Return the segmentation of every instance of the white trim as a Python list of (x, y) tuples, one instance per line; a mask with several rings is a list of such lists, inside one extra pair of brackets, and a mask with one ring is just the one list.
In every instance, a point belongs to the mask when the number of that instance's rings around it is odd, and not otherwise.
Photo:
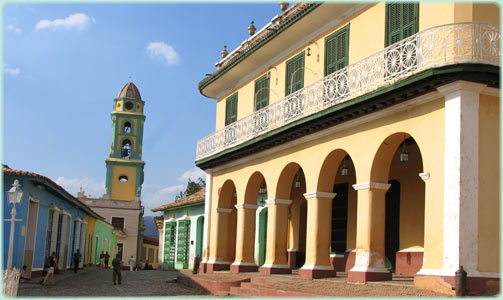
[(41, 271), (44, 269), (42, 268), (32, 268), (32, 272), (35, 271)]
[(500, 90), (496, 88), (489, 87), (485, 87), (481, 92), (481, 94), (482, 94), (495, 97), (500, 97)]
[(35, 199), (34, 197), (30, 196), (29, 199), (30, 203), (31, 202), (39, 203), (39, 200)]
[(301, 270), (332, 270), (336, 271), (330, 266), (319, 266), (309, 265), (305, 265), (301, 267)]
[(71, 220), (71, 214), (65, 210), (63, 209), (61, 209), (60, 214), (62, 214), (70, 218)]
[(74, 219), (74, 221), (81, 223), (82, 223), (82, 219), (78, 216), (77, 215)]
[(363, 182), (365, 183), (354, 184), (352, 185), (355, 190), (371, 189), (375, 189), (386, 190), (386, 191), (390, 188), (391, 184), (375, 182)]
[(424, 248), (405, 248), (398, 251), (399, 252), (424, 252)]
[(289, 266), (285, 264), (265, 264), (260, 267), (262, 268), (280, 268), (289, 269)]
[(187, 220), (191, 220), (190, 215), (189, 217), (186, 213), (185, 215), (181, 217), (176, 219), (178, 221)]
[(269, 156), (281, 151), (287, 149), (316, 140), (329, 135), (376, 120), (411, 109), (442, 97), (441, 93), (434, 91), (415, 98), (383, 109), (345, 122), (302, 137), (279, 145), (257, 153), (223, 164), (212, 169), (215, 173), (216, 172), (240, 165), (260, 158)]
[(49, 208), (47, 209), (52, 210), (53, 210), (59, 213), (59, 212), (62, 210), (58, 208), (55, 204), (51, 204)]
[(230, 213), (232, 212), (232, 208), (220, 208), (216, 207), (218, 208), (214, 208), (214, 211), (218, 213)]
[(381, 268), (363, 267), (356, 267), (356, 266), (349, 270), (351, 271), (348, 272), (367, 272), (384, 273), (390, 273), (390, 271), (386, 268)]
[[(26, 265), (24, 261), (24, 256), (26, 251), (27, 251), (28, 235), (30, 231), (29, 224), (31, 219), (34, 222), (35, 226), (34, 225), (33, 242), (32, 256), (31, 259), (32, 269), (31, 269), (33, 272), (34, 256), (36, 248), (36, 243), (38, 228), (38, 219), (40, 208), (40, 206), (39, 201), (30, 196), (29, 199), (28, 207), (27, 212), (26, 233), (24, 241), (23, 254), (23, 265)], [(31, 210), (30, 209), (31, 202), (33, 202), (36, 207), (36, 209), (35, 216), (29, 219)], [(45, 233), (47, 232), (47, 228), (46, 227)], [(44, 241), (44, 246), (46, 242), (47, 241)]]
[(295, 249), (287, 249), (287, 252), (296, 252), (299, 250)]
[(241, 266), (258, 266), (254, 263), (246, 262), (234, 262), (230, 265)]
[(206, 173), (206, 186), (205, 197), (204, 216), (203, 233), (202, 262), (207, 262), (209, 255), (209, 249), (211, 222), (211, 197), (212, 175), (212, 169), (204, 170)]
[(290, 205), (292, 202), (292, 200), (284, 199), (267, 199), (269, 200), (265, 200), (266, 205), (268, 206), (272, 204), (281, 204)]
[(332, 253), (331, 252), (330, 257), (339, 258), (344, 258), (345, 255), (343, 254)]
[(244, 208), (245, 209), (257, 209), (258, 207), (258, 205), (252, 204), (237, 204), (235, 205), (236, 209)]
[(356, 249), (348, 249), (344, 252), (356, 252)]
[(315, 191), (315, 192), (304, 193), (303, 195), (305, 199), (315, 198), (313, 197), (322, 198), (333, 199), (336, 195), (336, 193), (324, 192), (319, 192)]
[(424, 181), (428, 180), (430, 177), (430, 173), (428, 172), (422, 172), (424, 173), (420, 173), (418, 174), (420, 178)]
[(173, 216), (168, 219), (163, 222), (165, 223), (172, 222), (176, 222), (176, 220)]
[[(440, 269), (442, 270), (434, 269), (421, 269), (420, 271), (416, 273), (416, 275), (433, 276), (455, 276), (455, 274), (456, 270), (446, 270)], [(496, 278), (500, 278), (502, 274), (495, 272), (487, 272), (471, 271), (467, 271), (467, 276), (472, 277), (477, 277)]]

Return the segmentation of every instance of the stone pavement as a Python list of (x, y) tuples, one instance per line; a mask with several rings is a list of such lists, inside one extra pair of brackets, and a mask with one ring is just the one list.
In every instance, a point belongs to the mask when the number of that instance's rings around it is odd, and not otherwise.
[(110, 297), (117, 296), (135, 297), (148, 296), (194, 296), (205, 295), (205, 293), (195, 289), (180, 284), (173, 281), (180, 273), (177, 271), (162, 271), (158, 270), (140, 271), (122, 271), (122, 285), (113, 285), (112, 280), (112, 270), (95, 267), (87, 267), (83, 270), (80, 270), (76, 275), (71, 269), (54, 276), (56, 286), (52, 286), (50, 278), (44, 287), (39, 283), (43, 277), (34, 278), (32, 281), (19, 284), (18, 293), (18, 297), (43, 296), (41, 297), (64, 296)]

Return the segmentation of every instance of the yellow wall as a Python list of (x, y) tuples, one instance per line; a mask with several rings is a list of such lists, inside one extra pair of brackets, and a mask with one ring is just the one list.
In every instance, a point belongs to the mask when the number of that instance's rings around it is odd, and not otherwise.
[[(111, 198), (117, 200), (134, 200), (135, 193), (136, 175), (137, 167), (115, 165), (113, 169), (112, 177)], [(128, 176), (128, 182), (120, 182), (118, 178), (123, 175)]]
[[(86, 255), (84, 255), (85, 259), (84, 263), (90, 263), (93, 261), (94, 251), (94, 238), (95, 226), (96, 218), (94, 218), (88, 215), (84, 216), (84, 221), (87, 222), (86, 229), (86, 242), (88, 243), (86, 246)], [(89, 240), (89, 236), (91, 236), (90, 243)]]
[[(370, 6), (363, 10), (347, 18), (320, 36), (306, 43), (293, 52), (285, 56), (280, 62), (273, 65), (255, 78), (233, 89), (217, 100), (216, 119), (216, 131), (225, 126), (225, 99), (238, 91), (238, 105), (237, 120), (242, 119), (254, 112), (254, 81), (270, 71), (270, 89), (269, 104), (285, 98), (285, 85), (286, 61), (310, 47), (312, 51), (312, 56), (305, 56), (304, 87), (324, 77), (325, 50), (325, 38), (340, 29), (349, 24), (349, 65), (356, 62), (383, 49), (385, 44), (385, 3), (381, 2)], [(499, 7), (495, 4), (479, 3), (475, 4), (467, 3), (436, 3), (422, 2), (419, 6), (419, 31), (436, 26), (458, 22), (487, 22), (499, 25)], [(324, 5), (332, 5), (328, 3)]]
[(479, 254), (478, 263), (480, 272), (499, 272), (500, 252), (500, 222), (499, 215), (500, 209), (499, 194), (500, 190), (499, 181), (499, 161), (500, 153), (499, 144), (500, 140), (499, 123), (499, 98), (482, 95), (480, 99), (479, 114), (479, 120), (480, 124), (479, 133), (479, 213), (478, 217), (479, 223)]
[[(443, 152), (437, 150), (444, 148), (444, 133), (437, 128), (444, 128), (444, 101), (442, 98), (394, 114), (347, 129), (298, 145), (293, 145), (288, 148), (264, 157), (260, 157), (239, 165), (229, 167), (223, 170), (215, 170), (212, 182), (212, 210), (219, 198), (218, 191), (226, 180), (232, 180), (236, 186), (238, 204), (243, 202), (247, 181), (254, 172), (259, 171), (263, 174), (267, 185), (269, 198), (278, 198), (278, 181), (283, 168), (291, 162), (298, 163), (303, 169), (306, 179), (306, 192), (316, 192), (319, 173), (324, 160), (330, 152), (336, 149), (344, 149), (351, 157), (355, 166), (357, 183), (370, 182), (370, 173), (374, 156), (384, 140), (391, 135), (398, 132), (406, 132), (414, 137), (420, 148), (423, 160), (423, 169), (431, 173), (431, 178), (427, 181), (425, 189), (426, 198), (425, 203), (425, 235), (430, 241), (423, 246), (429, 254), (424, 260), (429, 269), (442, 269), (443, 253), (443, 208), (438, 201), (443, 198)], [(351, 239), (355, 234), (348, 234), (348, 248), (354, 243)], [(331, 188), (321, 192), (332, 192)], [(356, 221), (349, 218), (347, 223)]]

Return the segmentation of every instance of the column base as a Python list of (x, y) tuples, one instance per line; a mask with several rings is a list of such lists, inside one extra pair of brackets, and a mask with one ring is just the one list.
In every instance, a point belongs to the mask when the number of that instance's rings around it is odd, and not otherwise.
[(296, 261), (297, 251), (296, 249), (288, 249), (287, 252), (288, 265), (290, 269), (294, 269), (296, 265)]
[(308, 268), (304, 268), (304, 267), (299, 270), (299, 276), (301, 279), (305, 279), (309, 280), (323, 278), (336, 277), (336, 270), (335, 270), (328, 266), (318, 266), (320, 267), (313, 266), (315, 267)]
[(421, 269), (423, 261), (423, 251), (400, 251), (396, 253), (396, 269), (395, 273), (401, 275), (413, 275), (417, 273)]
[(392, 274), (389, 270), (385, 269), (376, 269), (370, 268), (366, 269), (360, 268), (363, 270), (353, 268), (349, 271), (348, 276), (348, 283), (365, 283), (368, 281), (388, 281), (392, 279)]
[(288, 265), (272, 265), (268, 264), (270, 265), (264, 265), (258, 269), (261, 275), (281, 274), (291, 274), (292, 272)]
[(230, 268), (230, 263), (228, 262), (222, 262), (216, 261), (218, 262), (208, 262), (206, 263), (206, 267), (207, 273), (213, 273), (214, 271), (218, 271), (229, 270)]
[(207, 273), (207, 262), (201, 262), (199, 266), (199, 268), (198, 273), (201, 274)]
[(348, 272), (354, 267), (356, 258), (356, 250), (351, 250), (353, 251), (346, 251), (344, 255), (345, 263), (345, 272)]
[[(414, 287), (418, 289), (425, 289), (449, 295), (455, 295), (455, 276), (435, 275), (423, 274), (427, 272), (422, 269), (421, 274), (417, 274), (414, 278)], [(481, 274), (481, 276), (468, 276), (466, 280), (467, 295), (476, 295), (489, 296), (498, 294), (500, 290), (500, 278), (496, 277), (488, 277)]]
[(233, 273), (253, 272), (257, 272), (258, 270), (258, 266), (254, 263), (232, 263), (230, 267), (230, 272)]

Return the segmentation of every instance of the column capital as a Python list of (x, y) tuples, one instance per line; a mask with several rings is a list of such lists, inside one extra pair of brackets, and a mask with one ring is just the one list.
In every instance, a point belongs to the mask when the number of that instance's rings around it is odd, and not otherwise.
[(232, 212), (232, 208), (214, 208), (214, 211), (220, 213), (230, 213)]
[(315, 192), (304, 193), (303, 195), (306, 199), (315, 198), (328, 198), (333, 199), (336, 195), (336, 193), (324, 192), (319, 192), (315, 191)]
[(425, 172), (423, 173), (419, 173), (419, 177), (424, 181), (428, 180), (430, 178), (430, 174), (429, 172)]
[(478, 93), (482, 92), (487, 85), (478, 83), (471, 82), (460, 80), (461, 81), (457, 81), (438, 87), (437, 89), (441, 94), (445, 96), (454, 92), (460, 91), (462, 90), (474, 92)]
[(252, 204), (237, 204), (234, 206), (238, 209), (244, 208), (245, 209), (257, 209), (258, 207), (258, 205)]
[(378, 189), (387, 191), (390, 188), (391, 184), (375, 182), (363, 182), (365, 183), (361, 183), (352, 185), (355, 190), (374, 189)]
[(267, 199), (269, 200), (265, 200), (265, 202), (267, 205), (268, 206), (271, 204), (281, 204), (290, 205), (292, 202), (292, 200), (286, 199)]

